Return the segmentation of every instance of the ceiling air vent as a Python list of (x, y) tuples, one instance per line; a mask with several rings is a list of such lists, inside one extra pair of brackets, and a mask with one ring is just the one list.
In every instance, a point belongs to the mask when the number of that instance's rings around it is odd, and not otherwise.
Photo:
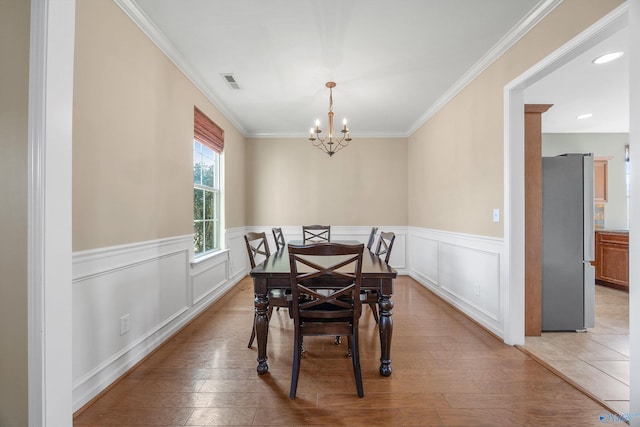
[(229, 86), (233, 89), (240, 89), (240, 88), (234, 77), (232, 73), (226, 73), (221, 75), (223, 76), (223, 77)]

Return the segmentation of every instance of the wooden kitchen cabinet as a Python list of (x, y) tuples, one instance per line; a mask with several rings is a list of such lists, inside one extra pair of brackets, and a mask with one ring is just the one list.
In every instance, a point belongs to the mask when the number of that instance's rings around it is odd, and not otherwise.
[(601, 202), (607, 202), (608, 198), (608, 184), (607, 180), (608, 176), (608, 160), (594, 160), (594, 200), (596, 203)]
[(601, 284), (621, 289), (628, 290), (629, 284), (629, 267), (628, 232), (624, 231), (603, 231), (595, 232), (595, 271), (596, 281)]

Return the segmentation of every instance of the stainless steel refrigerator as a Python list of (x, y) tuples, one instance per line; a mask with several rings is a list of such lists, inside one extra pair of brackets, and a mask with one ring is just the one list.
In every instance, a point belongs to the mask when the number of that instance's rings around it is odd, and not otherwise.
[(595, 308), (595, 271), (590, 262), (594, 259), (594, 203), (593, 156), (589, 154), (564, 154), (557, 157), (542, 157), (542, 331), (581, 331), (594, 326)]

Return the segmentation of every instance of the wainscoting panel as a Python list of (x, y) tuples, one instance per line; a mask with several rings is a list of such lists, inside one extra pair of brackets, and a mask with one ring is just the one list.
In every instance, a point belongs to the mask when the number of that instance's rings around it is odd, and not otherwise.
[(229, 250), (229, 277), (234, 278), (236, 283), (238, 281), (247, 274), (249, 265), (244, 236), (246, 229), (242, 227), (232, 229), (228, 229), (225, 236), (226, 246)]
[(501, 262), (503, 246), (501, 239), (409, 227), (410, 243), (410, 275), (431, 290), (497, 335), (503, 337), (504, 326), (503, 321), (501, 270)]
[(227, 257), (218, 256), (203, 262), (197, 264), (199, 265), (193, 267), (192, 274), (192, 304), (197, 304), (209, 296), (218, 289), (223, 288), (228, 276), (227, 271), (228, 266)]
[(470, 306), (486, 315), (496, 322), (500, 322), (499, 285), (499, 255), (497, 254), (443, 242), (440, 246), (441, 259), (448, 261), (439, 264), (439, 275), (440, 287), (456, 296)]
[[(225, 293), (243, 277), (247, 271), (243, 263), (246, 256), (242, 237), (244, 229), (233, 229), (224, 234), (229, 248), (193, 262), (193, 239), (191, 235), (75, 253), (73, 260), (73, 328), (72, 332), (73, 350), (72, 370), (73, 374), (73, 411), (80, 408), (146, 356), (182, 327)], [(129, 330), (121, 334), (122, 323), (128, 323)], [(232, 259), (238, 260), (233, 271), (231, 263)]]
[(414, 231), (410, 233), (410, 267), (412, 275), (420, 277), (422, 282), (427, 282), (434, 286), (439, 286), (438, 277), (438, 272), (439, 240), (435, 238)]

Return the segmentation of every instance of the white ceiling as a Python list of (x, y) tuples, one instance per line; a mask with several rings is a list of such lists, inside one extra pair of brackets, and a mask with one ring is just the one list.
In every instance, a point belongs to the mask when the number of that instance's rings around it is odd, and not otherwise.
[[(593, 64), (594, 59), (604, 54), (619, 51), (628, 52), (628, 30), (624, 28), (585, 52), (546, 77), (525, 89), (524, 94), (526, 103), (539, 104), (554, 104), (542, 117), (542, 132), (556, 133), (575, 132), (581, 133), (588, 132), (629, 132), (629, 72), (628, 53), (613, 62), (599, 65)], [(593, 115), (589, 119), (578, 120), (576, 116), (589, 113)]]
[[(352, 137), (408, 136), (450, 98), (559, 2), (554, 0), (181, 0), (115, 0), (246, 137), (306, 137), (316, 118), (326, 125), (329, 97), (326, 81), (335, 81), (337, 85), (333, 92), (334, 108), (337, 123), (348, 117)], [(558, 96), (548, 97), (549, 89), (541, 80), (539, 90), (527, 92), (559, 107), (564, 102)], [(240, 90), (231, 89), (222, 76), (232, 72)]]

